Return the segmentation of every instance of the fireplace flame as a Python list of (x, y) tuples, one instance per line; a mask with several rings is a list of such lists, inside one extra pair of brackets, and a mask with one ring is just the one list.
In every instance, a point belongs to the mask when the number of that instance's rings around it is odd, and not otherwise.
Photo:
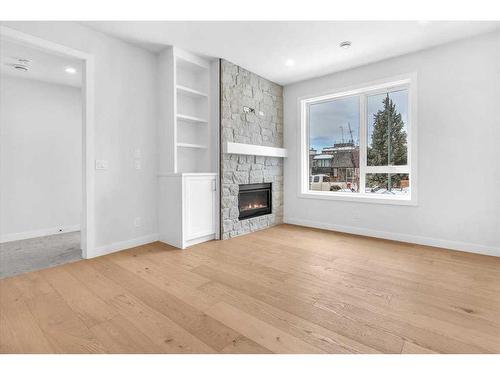
[(241, 206), (240, 210), (244, 211), (249, 210), (261, 208), (266, 208), (267, 206), (267, 205), (260, 203), (251, 203), (244, 206)]

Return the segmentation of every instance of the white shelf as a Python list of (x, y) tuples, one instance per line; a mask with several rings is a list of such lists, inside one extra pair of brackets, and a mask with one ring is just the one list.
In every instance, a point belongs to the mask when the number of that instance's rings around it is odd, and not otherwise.
[(177, 145), (179, 147), (190, 148), (203, 149), (207, 149), (208, 147), (204, 145), (199, 144), (195, 144), (187, 143), (178, 142)]
[(195, 98), (208, 98), (208, 94), (191, 88), (180, 85), (177, 85), (176, 88), (177, 88), (177, 92), (183, 95), (184, 95)]
[(176, 64), (178, 68), (197, 71), (208, 71), (210, 65), (203, 59), (190, 54), (185, 54), (180, 52), (180, 50), (177, 50), (176, 55)]
[(287, 157), (287, 150), (283, 148), (280, 148), (264, 146), (247, 144), (230, 142), (226, 142), (225, 149), (226, 153), (234, 154), (255, 155), (259, 156), (282, 157), (282, 158)]
[(200, 118), (192, 116), (180, 114), (177, 114), (176, 116), (178, 120), (180, 120), (193, 123), (202, 124), (208, 124), (208, 121), (205, 119)]
[(161, 173), (161, 172), (156, 175), (159, 177), (188, 177), (195, 176), (193, 177), (204, 176), (217, 176), (217, 173), (211, 172), (191, 172), (187, 173), (183, 172), (175, 173)]

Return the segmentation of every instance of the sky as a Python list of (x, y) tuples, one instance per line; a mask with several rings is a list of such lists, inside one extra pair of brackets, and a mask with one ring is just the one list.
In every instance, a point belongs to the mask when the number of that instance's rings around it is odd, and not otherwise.
[[(351, 96), (353, 97), (342, 98), (327, 102), (314, 104), (310, 105), (309, 111), (310, 121), (310, 146), (320, 152), (323, 147), (333, 146), (333, 144), (342, 142), (342, 131), (341, 126), (343, 129), (343, 138), (344, 142), (348, 142), (351, 137), (349, 131), (348, 124), (350, 124), (353, 134), (353, 139), (355, 144), (359, 144), (359, 96)], [(370, 140), (373, 124), (373, 119), (378, 110), (383, 108), (382, 102), (386, 94), (368, 96), (367, 102), (368, 122), (368, 134)], [(396, 109), (402, 114), (403, 120), (406, 125), (408, 111), (407, 106), (408, 98), (408, 94), (407, 90), (402, 90), (389, 93), (390, 97), (396, 105)]]

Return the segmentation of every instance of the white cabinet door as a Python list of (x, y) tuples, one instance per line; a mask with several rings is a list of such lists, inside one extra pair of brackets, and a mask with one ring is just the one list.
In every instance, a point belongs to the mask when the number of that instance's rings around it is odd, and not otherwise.
[(215, 178), (211, 176), (190, 176), (185, 178), (185, 194), (184, 198), (185, 206), (184, 218), (185, 228), (185, 240), (189, 240), (210, 235), (215, 233)]

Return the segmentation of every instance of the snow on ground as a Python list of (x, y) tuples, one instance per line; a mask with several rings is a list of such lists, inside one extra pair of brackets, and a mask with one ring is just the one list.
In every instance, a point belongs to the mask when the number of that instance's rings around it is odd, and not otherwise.
[(408, 195), (409, 193), (409, 188), (402, 188), (404, 189), (395, 188), (390, 191), (387, 189), (383, 188), (372, 192), (370, 188), (366, 188), (365, 191), (367, 193), (377, 194), (394, 195)]

